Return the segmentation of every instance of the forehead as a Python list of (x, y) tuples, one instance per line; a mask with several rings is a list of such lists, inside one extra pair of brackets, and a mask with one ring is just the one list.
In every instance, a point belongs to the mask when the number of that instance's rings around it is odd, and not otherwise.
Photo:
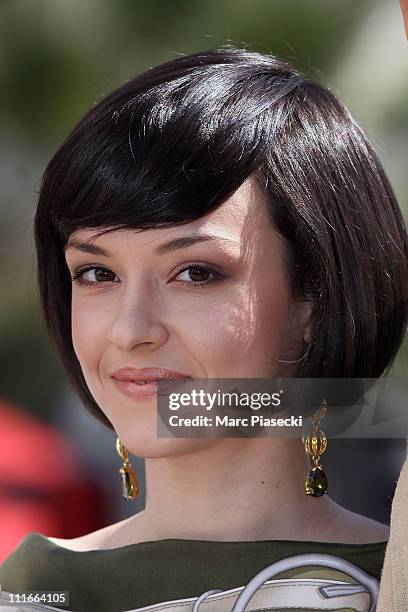
[(144, 246), (153, 248), (164, 239), (169, 239), (188, 234), (210, 235), (225, 241), (226, 246), (230, 243), (241, 244), (245, 241), (259, 240), (261, 234), (267, 229), (270, 234), (271, 228), (267, 222), (267, 214), (259, 189), (249, 178), (239, 187), (235, 193), (216, 209), (204, 216), (189, 223), (173, 227), (135, 231), (131, 229), (122, 228), (99, 237), (95, 235), (103, 228), (79, 229), (70, 235), (67, 248), (72, 241), (87, 242), (102, 244), (119, 240), (123, 242), (123, 236), (125, 235), (128, 246), (136, 244), (138, 248)]

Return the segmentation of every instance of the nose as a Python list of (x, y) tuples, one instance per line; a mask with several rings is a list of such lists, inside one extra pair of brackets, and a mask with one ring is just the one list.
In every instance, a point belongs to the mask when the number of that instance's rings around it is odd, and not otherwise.
[(108, 333), (108, 340), (123, 351), (130, 351), (136, 347), (140, 346), (144, 346), (144, 348), (153, 350), (167, 341), (168, 335), (167, 329), (160, 317), (157, 301), (150, 296), (139, 289), (123, 295), (117, 301)]

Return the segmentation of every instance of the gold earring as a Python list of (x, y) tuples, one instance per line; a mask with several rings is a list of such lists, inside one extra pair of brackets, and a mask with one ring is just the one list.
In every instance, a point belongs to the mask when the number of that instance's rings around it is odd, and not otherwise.
[(324, 432), (319, 429), (320, 425), (320, 420), (327, 414), (327, 404), (324, 398), (320, 407), (313, 417), (313, 429), (302, 439), (307, 454), (311, 455), (313, 466), (306, 477), (305, 484), (305, 490), (306, 494), (318, 497), (327, 493), (328, 487), (328, 483), (326, 475), (320, 463), (320, 457), (327, 448), (327, 438)]
[(116, 440), (116, 449), (119, 455), (123, 460), (123, 464), (119, 471), (122, 482), (122, 496), (129, 500), (136, 498), (140, 495), (140, 486), (135, 472), (133, 471), (132, 466), (128, 457), (128, 450), (118, 437)]

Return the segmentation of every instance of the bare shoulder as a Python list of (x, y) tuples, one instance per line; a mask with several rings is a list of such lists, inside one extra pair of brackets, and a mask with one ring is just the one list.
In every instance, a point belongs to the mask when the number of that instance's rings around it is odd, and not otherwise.
[(80, 536), (76, 538), (67, 539), (48, 537), (48, 540), (57, 545), (68, 550), (79, 552), (85, 552), (95, 550), (106, 550), (119, 547), (131, 543), (131, 542), (122, 541), (115, 536), (119, 533), (122, 534), (126, 526), (130, 519), (126, 517), (126, 519), (104, 527), (91, 533)]
[(388, 526), (370, 518), (357, 515), (359, 517), (359, 521), (358, 528), (361, 529), (361, 533), (364, 538), (367, 538), (367, 542), (384, 541), (388, 540), (389, 536), (390, 530)]
[(62, 548), (73, 551), (82, 552), (93, 550), (100, 550), (104, 548), (103, 544), (104, 540), (108, 534), (109, 530), (112, 526), (110, 525), (94, 532), (77, 537), (78, 538), (67, 539), (48, 537), (48, 540)]
[(343, 508), (339, 508), (339, 514), (341, 514), (341, 521), (337, 524), (341, 524), (341, 532), (339, 541), (352, 543), (363, 544), (368, 543), (383, 542), (389, 540), (389, 527), (375, 520)]

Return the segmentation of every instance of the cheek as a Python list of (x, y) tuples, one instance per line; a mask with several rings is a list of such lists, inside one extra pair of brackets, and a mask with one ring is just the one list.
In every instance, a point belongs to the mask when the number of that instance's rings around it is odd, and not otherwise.
[(261, 376), (265, 373), (259, 371), (260, 363), (265, 362), (265, 354), (279, 355), (285, 348), (285, 342), (290, 321), (288, 306), (288, 296), (284, 279), (276, 276), (271, 282), (271, 275), (254, 275), (250, 282), (245, 282), (226, 293), (206, 308), (193, 308), (184, 310), (179, 327), (182, 332), (180, 340), (195, 359), (201, 363), (207, 377), (251, 377), (257, 372)]
[(89, 374), (96, 365), (103, 349), (105, 334), (106, 321), (102, 311), (97, 311), (82, 304), (80, 299), (73, 296), (71, 310), (72, 332), (72, 340), (74, 349), (77, 357), (80, 363), (85, 377)]
[(179, 340), (195, 359), (201, 362), (206, 369), (210, 368), (212, 364), (218, 364), (237, 352), (242, 351), (248, 343), (252, 334), (251, 327), (251, 306), (246, 286), (235, 286), (227, 291), (215, 293), (204, 300), (197, 298), (181, 311), (177, 313), (177, 319), (172, 320), (173, 329), (178, 330)]
[(279, 343), (286, 332), (289, 319), (289, 299), (285, 279), (277, 274), (262, 274), (258, 272), (239, 293), (232, 308), (226, 305), (225, 312), (225, 318), (223, 328), (230, 336), (234, 345), (243, 353), (253, 350), (254, 346), (264, 343)]

